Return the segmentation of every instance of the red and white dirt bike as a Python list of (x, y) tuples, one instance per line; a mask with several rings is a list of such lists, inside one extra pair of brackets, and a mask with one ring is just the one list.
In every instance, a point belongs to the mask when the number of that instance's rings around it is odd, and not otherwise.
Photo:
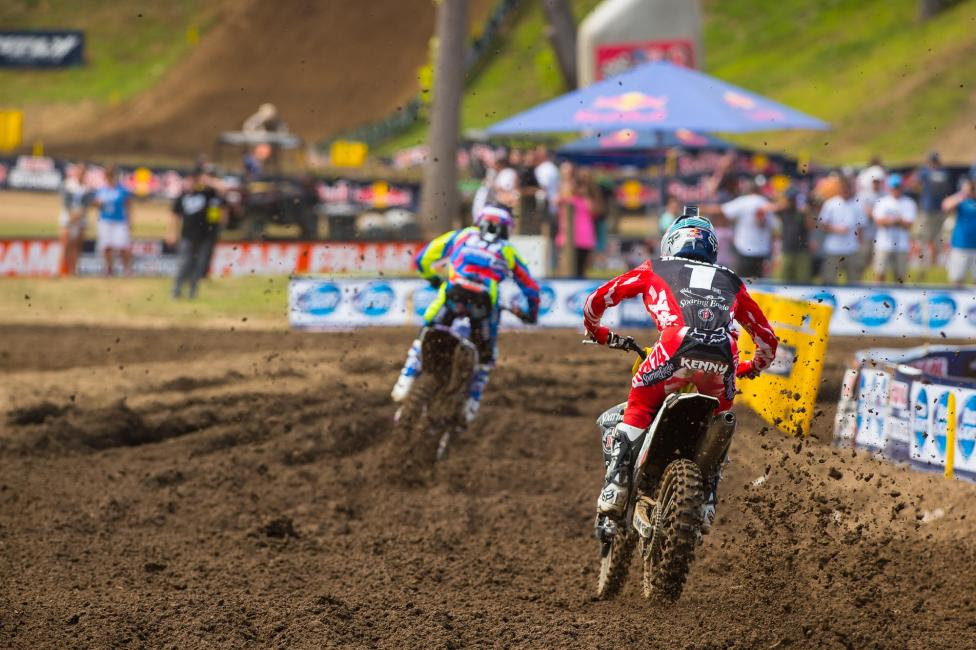
[[(629, 498), (624, 516), (619, 524), (609, 517), (597, 517), (597, 536), (600, 543), (600, 570), (597, 591), (598, 598), (609, 598), (617, 593), (625, 580), (634, 550), (638, 550), (643, 569), (643, 593), (645, 597), (672, 602), (680, 597), (696, 548), (702, 541), (703, 508), (708, 489), (716, 489), (720, 469), (726, 458), (735, 427), (735, 415), (730, 411), (716, 414), (718, 399), (696, 392), (692, 383), (680, 391), (668, 395), (652, 423), (637, 441), (638, 451), (631, 470)], [(606, 410), (597, 420), (604, 441), (622, 419), (626, 402)], [(638, 346), (631, 336), (612, 347), (635, 352), (643, 360), (649, 351)]]

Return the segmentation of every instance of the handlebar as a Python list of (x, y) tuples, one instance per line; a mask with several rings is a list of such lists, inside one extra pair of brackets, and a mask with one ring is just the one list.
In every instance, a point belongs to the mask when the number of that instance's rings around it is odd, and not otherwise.
[[(611, 333), (608, 339), (607, 346), (613, 349), (617, 349), (636, 353), (643, 361), (647, 358), (646, 350), (637, 344), (634, 338), (630, 336), (624, 337)], [(599, 344), (594, 338), (588, 338), (581, 341), (585, 344)]]

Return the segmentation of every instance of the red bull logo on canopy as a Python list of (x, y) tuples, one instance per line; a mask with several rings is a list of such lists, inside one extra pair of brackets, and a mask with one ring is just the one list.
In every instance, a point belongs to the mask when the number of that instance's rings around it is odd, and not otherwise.
[(634, 122), (653, 123), (663, 121), (667, 116), (667, 96), (656, 97), (637, 91), (629, 91), (620, 95), (604, 96), (598, 96), (588, 108), (579, 109), (573, 117), (576, 122), (586, 123), (601, 122), (607, 123), (624, 122)]
[(775, 122), (784, 118), (783, 113), (777, 109), (769, 108), (757, 108), (758, 104), (753, 98), (731, 90), (727, 90), (723, 95), (723, 99), (725, 103), (734, 108), (740, 109), (744, 112), (746, 116), (755, 121), (762, 121)]
[(625, 147), (633, 145), (637, 140), (637, 133), (629, 129), (622, 129), (624, 130), (615, 131), (599, 138), (599, 143), (600, 147), (609, 148)]

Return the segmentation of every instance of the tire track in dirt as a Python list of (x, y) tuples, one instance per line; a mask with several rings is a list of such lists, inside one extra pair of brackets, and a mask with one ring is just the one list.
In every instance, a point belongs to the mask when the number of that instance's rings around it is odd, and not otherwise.
[[(392, 453), (386, 430), (394, 412), (386, 397), (411, 331), (367, 336), (319, 335), (295, 350), (289, 337), (276, 343), (235, 334), (237, 351), (222, 350), (178, 364), (131, 360), (135, 371), (151, 370), (124, 417), (101, 394), (114, 390), (111, 376), (72, 403), (48, 390), (49, 407), (16, 399), (34, 393), (29, 378), (47, 382), (51, 373), (20, 374), (13, 401), (36, 412), (5, 415), (0, 454), (0, 570), (6, 578), (0, 645), (12, 647), (47, 645), (270, 645), (305, 647), (645, 646), (691, 648), (744, 647), (968, 647), (976, 630), (976, 608), (967, 567), (976, 559), (976, 488), (881, 463), (857, 452), (781, 437), (743, 409), (720, 499), (718, 525), (700, 550), (681, 601), (668, 608), (641, 600), (636, 562), (620, 597), (606, 603), (593, 600), (597, 563), (591, 525), (602, 466), (594, 417), (626, 394), (628, 359), (605, 350), (581, 348), (572, 332), (502, 336), (502, 362), (491, 379), (482, 418), (453, 448), (428, 485), (405, 489), (393, 486), (376, 470), (379, 455)], [(166, 421), (189, 428), (181, 434), (135, 446), (78, 447), (102, 427), (133, 435), (127, 417), (151, 429)], [(837, 382), (847, 354), (864, 344), (841, 342), (830, 351), (828, 383)], [(39, 345), (44, 334), (19, 333), (17, 345)], [(828, 436), (830, 423), (822, 416), (815, 433)], [(38, 450), (41, 433), (53, 442)]]

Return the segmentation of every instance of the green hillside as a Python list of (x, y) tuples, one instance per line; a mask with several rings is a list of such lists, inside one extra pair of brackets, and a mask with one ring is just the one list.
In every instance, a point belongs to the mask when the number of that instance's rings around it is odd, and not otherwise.
[[(705, 67), (708, 72), (831, 122), (836, 129), (827, 133), (771, 133), (738, 138), (743, 144), (810, 154), (816, 159), (835, 162), (864, 160), (877, 151), (888, 160), (918, 160), (931, 146), (943, 148), (951, 159), (965, 161), (976, 152), (973, 118), (976, 84), (968, 79), (976, 49), (976, 0), (966, 0), (923, 25), (916, 20), (916, 0), (705, 0)], [(541, 8), (529, 2), (494, 57), (469, 84), (463, 104), (462, 124), (465, 129), (480, 128), (564, 92), (553, 55), (545, 35)], [(419, 125), (384, 145), (384, 152), (423, 141), (426, 127)], [(599, 3), (595, 0), (576, 0), (572, 3), (578, 20)]]
[(85, 31), (87, 64), (83, 67), (58, 70), (0, 70), (0, 107), (67, 103), (85, 101), (100, 103), (118, 102), (147, 89), (190, 48), (194, 29), (198, 35), (212, 20), (216, 3), (199, 0), (167, 0), (163, 2), (150, 2), (90, 0), (4, 0), (0, 5), (0, 26), (4, 29), (80, 29)]

